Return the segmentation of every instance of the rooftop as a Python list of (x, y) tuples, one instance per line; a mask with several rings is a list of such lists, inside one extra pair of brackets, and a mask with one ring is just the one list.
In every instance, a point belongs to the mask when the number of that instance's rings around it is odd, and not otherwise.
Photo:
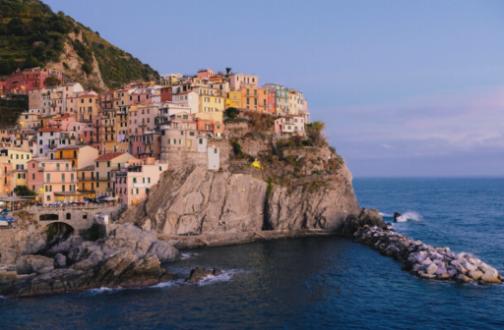
[(97, 161), (108, 161), (118, 157), (124, 154), (126, 154), (126, 152), (114, 152), (110, 153), (107, 153), (102, 155), (97, 158)]

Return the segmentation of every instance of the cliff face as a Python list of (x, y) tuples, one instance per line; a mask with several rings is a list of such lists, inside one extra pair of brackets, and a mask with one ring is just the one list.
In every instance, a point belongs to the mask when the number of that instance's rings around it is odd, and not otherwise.
[(220, 171), (210, 171), (200, 162), (190, 162), (190, 157), (186, 157), (182, 162), (170, 157), (166, 159), (174, 170), (168, 171), (160, 181), (151, 191), (147, 200), (123, 214), (121, 221), (135, 223), (146, 229), (154, 229), (166, 239), (173, 239), (179, 242), (179, 247), (240, 243), (262, 238), (287, 237), (318, 233), (331, 233), (337, 231), (349, 215), (357, 215), (360, 210), (353, 190), (351, 174), (340, 156), (327, 143), (322, 134), (323, 124), (319, 123), (308, 124), (306, 136), (279, 137), (273, 133), (273, 116), (244, 112), (237, 118), (227, 121), (223, 140), (208, 142), (220, 148)]
[(323, 178), (327, 184), (318, 189), (307, 189), (306, 186), (288, 187), (268, 182), (252, 174), (234, 173), (229, 171), (211, 172), (202, 167), (190, 167), (174, 172), (168, 172), (152, 192), (146, 202), (128, 211), (121, 221), (137, 223), (145, 228), (155, 229), (166, 238), (174, 239), (203, 238), (207, 236), (220, 237), (229, 237), (236, 234), (256, 234), (260, 236), (273, 232), (298, 232), (314, 230), (327, 231), (337, 230), (349, 214), (358, 214), (359, 208), (351, 183), (351, 175), (344, 164), (336, 174)]

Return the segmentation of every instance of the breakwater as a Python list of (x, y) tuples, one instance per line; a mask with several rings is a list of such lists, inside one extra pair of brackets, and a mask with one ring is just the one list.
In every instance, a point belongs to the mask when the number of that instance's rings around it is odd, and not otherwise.
[(455, 253), (446, 247), (434, 247), (417, 240), (413, 240), (397, 232), (389, 225), (370, 225), (366, 224), (355, 230), (353, 234), (354, 239), (377, 250), (383, 254), (392, 257), (397, 260), (409, 271), (422, 278), (437, 280), (449, 280), (461, 282), (476, 282), (484, 284), (497, 284), (502, 283), (503, 278), (495, 268), (487, 264), (478, 258), (468, 253), (463, 252), (459, 253)]

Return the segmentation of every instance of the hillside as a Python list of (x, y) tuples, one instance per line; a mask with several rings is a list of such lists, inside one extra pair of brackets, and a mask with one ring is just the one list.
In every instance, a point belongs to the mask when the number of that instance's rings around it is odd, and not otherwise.
[(98, 33), (60, 12), (55, 14), (51, 8), (38, 0), (0, 0), (0, 75), (7, 75), (19, 68), (29, 68), (38, 66), (59, 69), (71, 80), (80, 81), (85, 87), (97, 89), (118, 87), (128, 82), (140, 80), (155, 80), (159, 79), (159, 74), (148, 65), (143, 63), (135, 57), (104, 40)]

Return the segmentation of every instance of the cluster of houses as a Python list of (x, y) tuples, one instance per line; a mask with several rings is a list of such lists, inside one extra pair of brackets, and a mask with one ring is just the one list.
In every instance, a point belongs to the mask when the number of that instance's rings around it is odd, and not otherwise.
[(49, 76), (63, 82), (62, 74), (37, 68), (15, 73), (0, 83), (1, 93), (23, 93), (28, 95), (29, 105), (27, 110), (20, 115), (16, 129), (0, 130), (0, 197), (16, 194), (16, 187), (26, 187), (43, 204), (74, 202), (86, 200), (115, 200), (125, 206), (133, 205), (142, 201), (168, 168), (174, 168), (188, 162), (204, 165), (210, 170), (220, 170), (221, 146), (225, 136), (224, 112), (230, 108), (275, 116), (274, 132), (279, 135), (303, 135), (309, 114), (307, 102), (301, 92), (276, 84), (260, 85), (258, 76), (231, 72), (215, 72), (209, 69), (201, 70), (194, 75), (171, 74), (164, 77), (160, 83), (137, 83), (101, 93), (86, 90), (78, 82), (65, 83), (49, 88), (43, 84)]

